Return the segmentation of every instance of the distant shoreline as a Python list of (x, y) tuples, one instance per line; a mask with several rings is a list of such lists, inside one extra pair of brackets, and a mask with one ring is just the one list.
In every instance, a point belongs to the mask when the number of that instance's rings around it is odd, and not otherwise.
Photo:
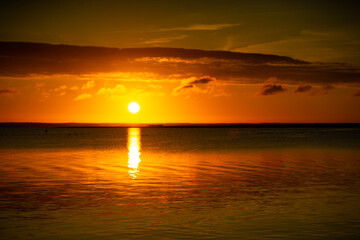
[(27, 122), (0, 122), (0, 128), (130, 128), (134, 127), (141, 128), (352, 128), (356, 128), (360, 127), (360, 123), (203, 123), (175, 123), (153, 124), (128, 124), (106, 123), (49, 123)]

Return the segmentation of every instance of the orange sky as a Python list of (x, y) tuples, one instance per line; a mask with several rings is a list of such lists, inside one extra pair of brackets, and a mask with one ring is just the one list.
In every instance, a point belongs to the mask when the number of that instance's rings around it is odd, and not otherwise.
[[(2, 2), (0, 8), (1, 21), (0, 28), (0, 122), (80, 122), (113, 123), (220, 123), (297, 122), (360, 122), (360, 55), (359, 16), (355, 11), (357, 3), (353, 0), (344, 5), (341, 1), (326, 1), (293, 3), (274, 1), (230, 1), (154, 1), (151, 5), (147, 0), (121, 4), (115, 1), (71, 1), (53, 2), (41, 1), (31, 4), (27, 1)], [(142, 108), (138, 114), (129, 113), (126, 105), (136, 100)]]
[[(106, 56), (98, 63), (100, 57), (86, 50), (86, 60), (77, 53), (69, 57), (66, 52), (67, 46), (59, 46), (47, 45), (51, 48), (61, 47), (64, 56), (56, 54), (53, 60), (49, 59), (53, 53), (49, 50), (40, 65), (33, 61), (41, 61), (40, 50), (13, 58), (13, 68), (0, 67), (0, 74), (9, 75), (2, 78), (3, 92), (0, 96), (0, 121), (33, 122), (83, 122), (106, 123), (239, 123), (266, 122), (359, 122), (360, 118), (359, 108), (360, 98), (355, 96), (358, 87), (356, 79), (359, 75), (356, 69), (344, 70), (344, 65), (330, 64), (304, 63), (293, 59), (266, 55), (245, 55), (246, 60), (241, 59), (243, 55), (228, 56), (226, 51), (224, 56), (212, 55), (208, 52), (203, 52), (207, 57), (202, 56), (198, 59), (191, 50), (186, 58), (175, 55), (184, 55), (183, 50), (167, 58), (149, 57), (145, 59), (141, 57), (130, 58), (118, 55), (115, 60), (110, 56)], [(127, 106), (132, 100), (140, 103), (141, 109), (137, 114), (128, 113)], [(121, 67), (117, 68), (118, 64), (128, 66), (131, 71)], [(25, 44), (27, 48), (33, 49), (33, 44)], [(55, 58), (59, 62), (54, 65)], [(16, 65), (16, 58), (20, 63)], [(28, 57), (28, 62), (24, 61)], [(65, 67), (70, 62), (70, 66)]]

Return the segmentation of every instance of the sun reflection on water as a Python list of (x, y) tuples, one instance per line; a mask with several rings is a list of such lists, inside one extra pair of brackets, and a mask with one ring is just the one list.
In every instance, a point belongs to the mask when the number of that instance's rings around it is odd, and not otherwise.
[(140, 128), (128, 128), (128, 174), (134, 179), (136, 179), (139, 173), (139, 164), (141, 160), (140, 159), (141, 139), (141, 132)]

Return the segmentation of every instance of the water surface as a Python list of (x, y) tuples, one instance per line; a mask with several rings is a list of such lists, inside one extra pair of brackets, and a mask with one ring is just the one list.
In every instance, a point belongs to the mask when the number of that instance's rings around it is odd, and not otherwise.
[(170, 239), (178, 238), (193, 239), (357, 239), (360, 234), (360, 211), (358, 205), (360, 198), (360, 129), (273, 128), (269, 129), (255, 128), (99, 128), (50, 128), (47, 134), (40, 128), (17, 129), (3, 128), (0, 132), (0, 235), (5, 239)]

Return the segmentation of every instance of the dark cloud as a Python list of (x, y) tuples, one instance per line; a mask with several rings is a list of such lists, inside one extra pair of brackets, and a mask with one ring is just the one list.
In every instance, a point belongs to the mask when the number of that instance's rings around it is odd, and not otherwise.
[(195, 86), (191, 84), (192, 85), (186, 85), (181, 87), (182, 89), (193, 88)]
[(203, 78), (198, 78), (180, 86), (174, 89), (174, 92), (179, 92), (183, 90), (184, 89), (188, 89), (193, 88), (197, 85), (203, 85), (211, 82), (215, 80), (215, 79), (208, 77), (201, 77)]
[(331, 90), (335, 88), (331, 85), (329, 84), (325, 84), (327, 85), (324, 85), (322, 89), (325, 90)]
[(328, 94), (329, 91), (334, 89), (334, 87), (333, 86), (329, 84), (325, 84), (319, 92), (323, 94)]
[(186, 85), (182, 85), (177, 87), (173, 90), (173, 94), (176, 95), (177, 95), (181, 94), (184, 90), (189, 89), (193, 89), (194, 87), (194, 85), (190, 84)]
[(356, 92), (351, 96), (360, 97), (360, 90)]
[(186, 89), (191, 89), (195, 87), (195, 85), (193, 84), (185, 84), (187, 85), (182, 85), (175, 88), (173, 92), (176, 94), (181, 92), (182, 91)]
[(265, 84), (260, 90), (258, 94), (259, 95), (265, 96), (270, 95), (274, 95), (274, 94), (286, 91), (281, 85), (271, 84)]
[[(282, 84), (297, 85), (302, 84), (306, 85), (347, 84), (353, 86), (360, 86), (360, 69), (346, 64), (339, 64), (311, 63), (283, 56), (222, 51), (210, 51), (175, 48), (133, 48), (123, 49), (99, 47), (87, 47), (63, 45), (55, 45), (39, 43), (0, 42), (0, 77), (28, 77), (36, 75), (49, 76), (58, 74), (77, 75), (111, 73), (153, 73), (163, 78), (179, 80), (196, 76), (211, 76), (223, 82), (254, 84), (259, 84), (272, 77), (280, 80)], [(211, 82), (211, 78), (202, 78), (191, 84), (206, 84)]]
[(246, 63), (263, 64), (267, 63), (274, 64), (307, 64), (307, 62), (298, 60), (283, 56), (259, 54), (222, 51), (209, 51), (192, 49), (174, 48), (164, 48), (160, 47), (148, 48), (128, 48), (124, 49), (100, 47), (62, 45), (57, 45), (41, 43), (15, 42), (0, 42), (0, 56), (25, 57), (53, 60), (57, 60), (57, 62), (62, 62), (66, 60), (77, 60), (75, 59), (87, 60), (106, 59), (111, 60), (132, 59), (148, 57), (175, 58), (188, 59), (210, 58), (232, 60), (239, 60)]
[(294, 93), (303, 93), (311, 91), (313, 89), (311, 85), (300, 85), (295, 89)]
[(333, 86), (329, 84), (324, 84), (326, 85), (314, 87), (310, 85), (300, 85), (295, 89), (294, 93), (310, 93), (308, 94), (312, 96), (317, 95), (324, 95), (328, 94), (330, 90), (334, 89), (334, 87)]
[(17, 92), (13, 90), (8, 89), (4, 89), (0, 88), (0, 95), (11, 94), (16, 94)]
[(206, 84), (214, 80), (215, 79), (209, 78), (199, 78), (201, 79), (197, 79), (195, 80), (190, 82), (189, 84)]
[(329, 84), (325, 84), (324, 86), (320, 87), (314, 87), (310, 85), (299, 85), (294, 91), (294, 93), (310, 93), (308, 94), (313, 95), (324, 94), (322, 95), (328, 94), (328, 92), (334, 88), (333, 86)]

